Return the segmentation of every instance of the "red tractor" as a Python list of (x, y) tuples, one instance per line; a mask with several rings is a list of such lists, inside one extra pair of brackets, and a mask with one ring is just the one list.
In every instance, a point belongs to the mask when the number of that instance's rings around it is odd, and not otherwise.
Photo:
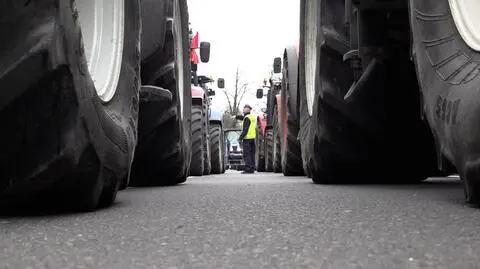
[[(224, 148), (223, 129), (221, 113), (211, 108), (212, 97), (215, 95), (215, 91), (208, 86), (215, 81), (209, 77), (196, 74), (199, 61), (196, 50), (200, 49), (200, 61), (206, 64), (209, 60), (210, 52), (210, 43), (206, 42), (199, 43), (199, 34), (192, 35), (190, 58), (192, 67), (192, 144), (191, 142), (192, 157), (190, 165), (190, 176), (197, 176), (224, 173), (225, 169), (223, 154)], [(222, 79), (219, 79), (219, 88), (222, 88)]]
[[(282, 67), (282, 57), (275, 58), (273, 66), (274, 73), (269, 81), (269, 87), (264, 82), (264, 88), (268, 88), (266, 113), (258, 116), (258, 123), (256, 163), (258, 171), (277, 172), (281, 172), (286, 176), (296, 176), (304, 174), (304, 170), (301, 157), (300, 144), (298, 140), (299, 126), (299, 112), (297, 108), (298, 98), (297, 76), (298, 60), (298, 46), (292, 46), (285, 49), (283, 56), (283, 70)], [(257, 98), (264, 98), (263, 88), (257, 90)], [(282, 73), (279, 78), (277, 74)]]

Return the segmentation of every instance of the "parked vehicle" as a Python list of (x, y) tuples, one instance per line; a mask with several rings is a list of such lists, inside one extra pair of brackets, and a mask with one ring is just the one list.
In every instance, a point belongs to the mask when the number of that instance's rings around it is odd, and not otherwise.
[(224, 134), (226, 141), (226, 148), (225, 153), (226, 165), (227, 169), (238, 170), (243, 170), (244, 168), (243, 151), (242, 146), (239, 142), (239, 138), (241, 134), (242, 130), (234, 128), (230, 129), (225, 129)]
[(191, 129), (190, 74), (187, 0), (132, 1), (120, 0), (80, 0), (68, 1), (52, 0), (47, 6), (36, 1), (1, 1), (0, 7), (0, 117), (3, 123), (0, 133), (0, 190), (2, 203), (9, 204), (26, 200), (41, 201), (38, 195), (45, 199), (54, 197), (56, 203), (78, 210), (92, 210), (99, 206), (108, 206), (114, 201), (118, 190), (130, 185), (169, 185), (184, 182), (188, 174), (191, 155), (190, 145)]
[[(190, 175), (197, 176), (208, 175), (212, 173), (217, 174), (224, 172), (224, 167), (222, 151), (223, 147), (222, 140), (223, 133), (222, 114), (215, 110), (212, 111), (211, 105), (212, 97), (216, 92), (208, 85), (215, 81), (209, 77), (197, 75), (197, 70), (198, 58), (194, 50), (198, 47), (198, 33), (193, 37), (192, 48), (190, 55), (193, 68), (192, 69), (192, 147), (193, 156), (192, 154)], [(200, 49), (202, 62), (208, 62), (210, 51), (210, 44), (207, 42), (200, 42)]]
[[(192, 87), (192, 148), (193, 156), (192, 154), (190, 176), (201, 176), (210, 174), (211, 169), (210, 162), (210, 152), (209, 129), (209, 115), (210, 100), (209, 96), (213, 91), (204, 91), (204, 84), (195, 83), (197, 84)], [(203, 81), (201, 82), (208, 83)]]
[[(270, 86), (266, 87), (268, 90), (266, 95), (267, 99), (266, 115), (258, 118), (259, 126), (258, 125), (259, 141), (257, 145), (259, 160), (263, 157), (265, 161), (258, 163), (257, 170), (264, 170), (270, 172), (281, 172), (286, 176), (299, 176), (304, 174), (304, 169), (302, 165), (302, 161), (300, 147), (300, 143), (298, 139), (299, 127), (299, 116), (297, 102), (298, 93), (297, 82), (298, 78), (297, 74), (298, 64), (298, 47), (294, 46), (290, 46), (284, 50), (283, 58), (278, 57), (274, 59), (272, 79), (270, 78)], [(264, 89), (262, 88), (257, 90), (257, 98), (264, 98)], [(265, 168), (259, 166), (265, 164)]]
[[(324, 184), (347, 182), (419, 182), (430, 176), (447, 175), (458, 171), (464, 183), (467, 202), (480, 204), (480, 180), (478, 151), (480, 140), (476, 126), (480, 102), (475, 102), (480, 81), (478, 63), (480, 48), (475, 40), (480, 40), (475, 22), (480, 11), (480, 5), (475, 2), (439, 0), (382, 1), (350, 0), (341, 1), (319, 0), (301, 0), (300, 33), (297, 105), (299, 133), (303, 166), (315, 183)], [(288, 60), (289, 67), (283, 70), (289, 70), (292, 63)]]
[[(266, 96), (267, 104), (265, 114), (257, 117), (257, 131), (259, 135), (256, 145), (256, 158), (260, 161), (263, 157), (265, 165), (265, 168), (256, 167), (257, 171), (276, 172), (281, 172), (281, 161), (279, 148), (281, 144), (279, 140), (278, 128), (276, 128), (279, 122), (275, 122), (277, 118), (279, 102), (276, 101), (280, 98), (281, 86), (281, 77), (273, 75), (267, 82), (265, 79), (263, 88), (257, 90), (257, 98), (262, 98)], [(264, 89), (268, 92), (264, 95)]]
[(192, 149), (194, 153), (191, 162), (191, 175), (196, 176), (207, 175), (211, 173), (218, 174), (224, 172), (223, 157), (221, 159), (223, 147), (223, 132), (222, 113), (211, 108), (212, 97), (216, 92), (207, 85), (215, 81), (205, 76), (198, 76), (198, 86), (192, 87), (192, 102), (193, 106), (192, 111), (192, 116), (194, 119), (192, 123)]

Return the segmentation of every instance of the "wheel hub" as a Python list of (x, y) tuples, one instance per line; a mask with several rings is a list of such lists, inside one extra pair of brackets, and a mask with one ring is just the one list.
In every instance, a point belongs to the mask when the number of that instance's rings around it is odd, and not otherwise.
[(77, 0), (76, 4), (83, 40), (84, 49), (89, 71), (95, 86), (97, 94), (102, 101), (107, 102), (111, 100), (115, 93), (120, 75), (123, 52), (125, 11), (124, 0)]
[(480, 51), (480, 18), (479, 20), (480, 12), (480, 0), (449, 0), (450, 7), (455, 24), (461, 36), (467, 45), (473, 50)]

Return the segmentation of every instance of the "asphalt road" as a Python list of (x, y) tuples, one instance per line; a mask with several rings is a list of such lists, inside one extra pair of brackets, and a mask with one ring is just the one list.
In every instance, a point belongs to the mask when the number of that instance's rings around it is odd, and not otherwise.
[(370, 268), (480, 268), (480, 209), (471, 208), (463, 203), (463, 192), (457, 179), (432, 180), (420, 185), (321, 186), (312, 184), (305, 178), (288, 178), (272, 174), (241, 175), (236, 172), (230, 172), (225, 175), (193, 178), (185, 185), (165, 188), (139, 188), (122, 191), (113, 207), (86, 214), (13, 217), (0, 217), (0, 268), (116, 268)]

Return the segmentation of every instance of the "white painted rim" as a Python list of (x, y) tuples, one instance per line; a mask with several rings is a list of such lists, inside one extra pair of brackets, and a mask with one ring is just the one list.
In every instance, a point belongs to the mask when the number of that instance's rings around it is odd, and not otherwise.
[(308, 113), (311, 115), (313, 114), (313, 109), (315, 94), (315, 83), (318, 72), (318, 45), (318, 35), (319, 21), (318, 17), (316, 13), (319, 9), (319, 1), (315, 0), (306, 1), (305, 12), (305, 38), (304, 42), (305, 46), (305, 77), (306, 97)]
[(175, 49), (175, 67), (177, 71), (177, 78), (178, 96), (180, 104), (180, 114), (182, 121), (184, 117), (184, 93), (185, 95), (184, 88), (185, 86), (184, 75), (183, 56), (184, 58), (183, 44), (182, 46), (183, 40), (181, 18), (181, 14), (179, 2), (178, 0), (174, 0), (173, 25), (173, 33)]
[(449, 0), (450, 7), (455, 24), (461, 36), (467, 45), (472, 49), (476, 51), (480, 51), (480, 0)]
[(97, 94), (102, 101), (107, 102), (111, 100), (115, 94), (118, 85), (121, 69), (123, 53), (124, 37), (125, 11), (124, 0), (77, 0), (76, 5), (77, 11), (82, 33), (84, 49), (89, 71), (95, 86)]

